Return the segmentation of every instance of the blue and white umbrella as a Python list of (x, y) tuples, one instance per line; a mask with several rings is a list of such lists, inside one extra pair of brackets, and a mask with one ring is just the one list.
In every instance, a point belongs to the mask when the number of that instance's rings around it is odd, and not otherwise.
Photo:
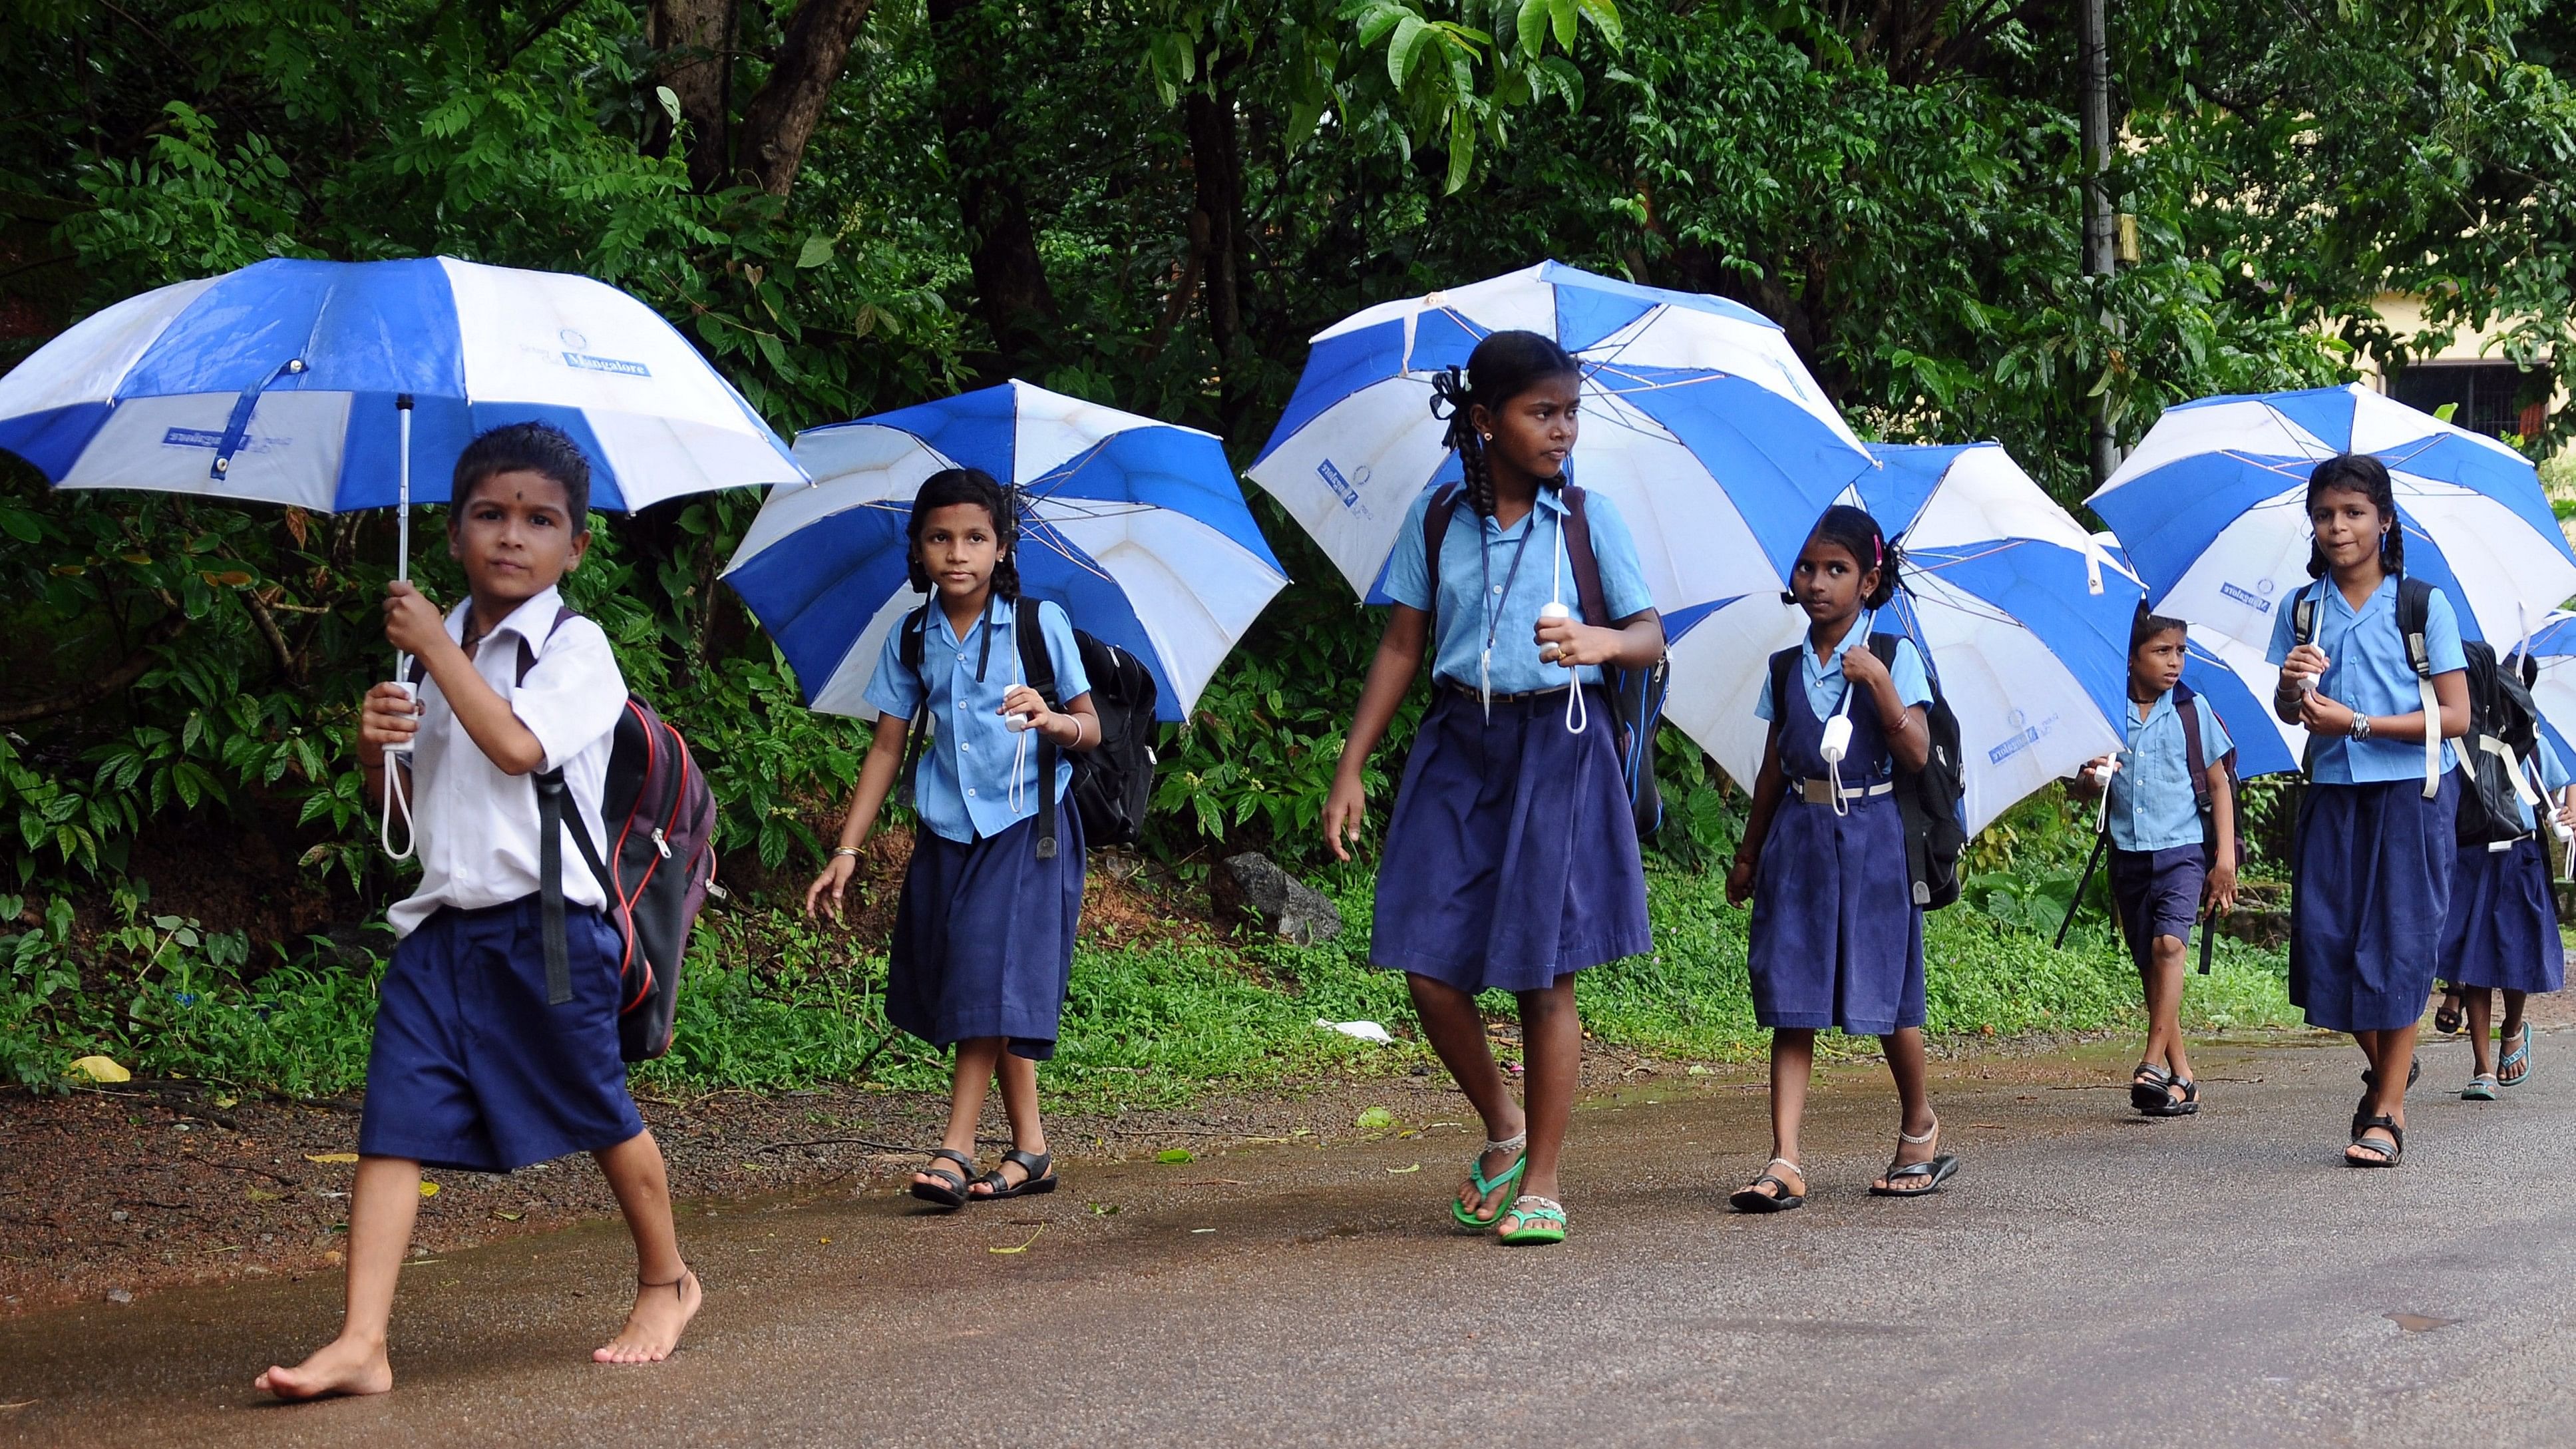
[[(1876, 630), (1908, 634), (1924, 650), (1962, 729), (1966, 827), (1974, 833), (2026, 795), (2120, 745), (2126, 706), (2126, 646), (2142, 587), (2105, 558), (2091, 536), (2041, 490), (1998, 444), (1959, 447), (1871, 446), (1882, 466), (1863, 476), (1846, 500), (1870, 511), (1905, 550), (1904, 591), (1876, 617)], [(1771, 653), (1800, 644), (1808, 622), (1803, 612), (1770, 589), (1672, 616), (1670, 717), (1742, 784), (1756, 779), (1768, 729), (1754, 714)]]
[(219, 277), (166, 286), (110, 306), (66, 330), (0, 380), (0, 446), (25, 457), (59, 487), (167, 491), (333, 512), (445, 500), (455, 459), (478, 431), (536, 419), (562, 427), (594, 463), (594, 506), (627, 511), (695, 491), (802, 479), (783, 442), (691, 345), (653, 310), (623, 291), (588, 277), (492, 267), (443, 258), (355, 263), (274, 259)]
[(2268, 645), (2277, 606), (2307, 583), (2312, 534), (2304, 508), (2308, 476), (2318, 461), (2345, 451), (2376, 454), (2390, 470), (2405, 536), (2406, 571), (2448, 590), (2467, 638), (2491, 638), (2504, 651), (2576, 590), (2576, 559), (2527, 458), (2501, 442), (2432, 417), (2358, 385), (2308, 391), (2212, 398), (2169, 408), (2090, 504), (2117, 534), (2160, 611), (2256, 645)]
[[(2268, 705), (2278, 679), (2278, 668), (2265, 659), (2268, 642), (2257, 644), (2235, 639), (2205, 627), (2189, 630), (2183, 683), (2206, 699), (2238, 751), (2237, 769), (2240, 779), (2300, 770), (2307, 737), (2303, 727), (2282, 723)], [(2132, 568), (2114, 534), (2104, 532), (2093, 535), (2107, 557), (2123, 571)]]
[[(2557, 609), (2537, 625), (2528, 643), (2537, 667), (2537, 677), (2530, 690), (2541, 715), (2541, 722), (2562, 760), (2576, 768), (2576, 749), (2571, 749), (2571, 740), (2576, 740), (2576, 613)], [(2499, 645), (2500, 651), (2509, 655), (2514, 645), (2507, 643)]]
[(1570, 465), (1575, 481), (1614, 500), (1634, 533), (1647, 582), (1659, 607), (1667, 611), (1783, 581), (1814, 518), (1872, 461), (1774, 324), (1754, 311), (1716, 297), (1636, 286), (1550, 261), (1483, 282), (1371, 307), (1314, 336), (1305, 374), (1251, 473), (1313, 537), (1362, 597), (1383, 603), (1382, 574), (1405, 513), (1422, 490), (1459, 475), (1430, 407), (1433, 374), (1466, 361), (1478, 341), (1496, 330), (1525, 329), (1553, 337), (1585, 363), (1583, 428)]
[(906, 528), (913, 499), (925, 478), (948, 467), (974, 466), (1025, 490), (1018, 561), (1023, 593), (1062, 604), (1078, 627), (1137, 656), (1157, 678), (1159, 717), (1183, 720), (1216, 667), (1287, 579), (1250, 514), (1236, 476), (1216, 437), (1015, 382), (798, 435), (794, 451), (813, 481), (775, 489), (724, 574), (785, 652), (813, 709), (871, 718), (878, 712), (862, 698), (888, 631), (922, 599), (908, 585)]

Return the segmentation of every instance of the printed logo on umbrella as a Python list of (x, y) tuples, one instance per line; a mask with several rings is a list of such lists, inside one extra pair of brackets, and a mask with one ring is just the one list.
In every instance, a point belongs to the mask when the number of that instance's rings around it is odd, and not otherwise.
[(1347, 479), (1333, 462), (1328, 458), (1318, 463), (1317, 474), (1347, 509), (1362, 509), (1359, 490), (1370, 481), (1371, 469), (1364, 465), (1355, 469), (1356, 479)]
[(2027, 723), (2023, 711), (2015, 710), (2007, 716), (2007, 723), (2015, 732), (1988, 750), (1989, 763), (1997, 765), (2039, 742), (2053, 732), (2059, 722), (2059, 715), (2052, 714), (2034, 725)]
[[(222, 429), (200, 429), (174, 426), (167, 429), (161, 441), (162, 446), (210, 450), (219, 449), (225, 434)], [(246, 434), (235, 449), (236, 453), (263, 453), (292, 447), (295, 440), (290, 437)]]
[(2258, 581), (2255, 592), (2232, 582), (2222, 582), (2221, 591), (2223, 595), (2259, 612), (2268, 612), (2272, 606), (2270, 600), (2262, 596), (2272, 593), (2277, 587), (2271, 579), (2267, 578)]

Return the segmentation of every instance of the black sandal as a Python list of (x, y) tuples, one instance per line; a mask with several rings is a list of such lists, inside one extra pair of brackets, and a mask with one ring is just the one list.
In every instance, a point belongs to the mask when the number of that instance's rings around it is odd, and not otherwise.
[(2434, 1024), (2438, 1034), (2455, 1034), (2463, 1029), (2463, 1009), (2461, 992), (2454, 990), (2445, 993), (2441, 1004), (2434, 1015)]
[(950, 1209), (962, 1207), (968, 1199), (969, 1177), (935, 1164), (944, 1161), (954, 1162), (969, 1174), (974, 1172), (976, 1163), (969, 1154), (943, 1147), (931, 1153), (932, 1164), (920, 1170), (920, 1175), (939, 1179), (947, 1185), (917, 1181), (911, 1183), (911, 1196)]
[(2163, 1118), (2181, 1117), (2196, 1114), (2199, 1108), (2196, 1081), (2174, 1076), (2170, 1081), (2171, 1088), (2179, 1089), (2181, 1096), (2177, 1098), (2167, 1093), (2159, 1095), (2159, 1100), (2141, 1109), (2147, 1116)]
[(2142, 1061), (2133, 1075), (2129, 1090), (2133, 1108), (2142, 1113), (2155, 1114), (2158, 1107), (2168, 1099), (2167, 1087), (2174, 1080), (2166, 1068)]
[[(1932, 1158), (1912, 1164), (1899, 1165), (1892, 1160), (1890, 1168), (1881, 1181), (1870, 1186), (1869, 1192), (1875, 1196), (1908, 1198), (1930, 1195), (1959, 1170), (1959, 1160), (1954, 1154), (1938, 1154)], [(1936, 1141), (1940, 1133), (1940, 1124), (1936, 1121), (1934, 1128), (1926, 1134), (1916, 1135), (1900, 1132), (1901, 1144), (1924, 1145)], [(1917, 1187), (1900, 1187), (1898, 1183), (1908, 1179), (1924, 1179), (1924, 1185)]]
[[(2361, 1169), (2394, 1168), (2400, 1164), (2403, 1154), (2404, 1129), (2388, 1116), (2375, 1116), (2367, 1119), (2355, 1133), (2351, 1145), (2379, 1155), (2375, 1157), (2355, 1157), (2348, 1150), (2344, 1157), (2345, 1166)], [(2371, 1140), (2364, 1134), (2372, 1130), (2386, 1131), (2392, 1140), (2385, 1143)]]
[[(2371, 1110), (2376, 1093), (2376, 1070), (2366, 1068), (2361, 1075), (2366, 1089), (2352, 1116), (2351, 1135), (2358, 1139), (2371, 1119)], [(2410, 1058), (2410, 1068), (2406, 1083), (2408, 1090), (2415, 1086), (2421, 1075), (2420, 1055)]]
[(1017, 1185), (1006, 1183), (999, 1167), (978, 1178), (978, 1185), (990, 1186), (989, 1193), (973, 1195), (982, 1200), (995, 1200), (1054, 1192), (1059, 1180), (1050, 1172), (1052, 1153), (1030, 1154), (1015, 1148), (1003, 1154), (1003, 1164), (1022, 1166), (1025, 1176)]
[[(1800, 1208), (1806, 1200), (1805, 1193), (1791, 1191), (1789, 1183), (1771, 1171), (1772, 1167), (1786, 1165), (1804, 1182), (1803, 1168), (1787, 1159), (1775, 1157), (1765, 1164), (1765, 1171), (1746, 1187), (1735, 1192), (1729, 1198), (1730, 1206), (1737, 1212), (1751, 1214), (1770, 1214)], [(1766, 1183), (1772, 1188), (1770, 1193), (1761, 1190)]]

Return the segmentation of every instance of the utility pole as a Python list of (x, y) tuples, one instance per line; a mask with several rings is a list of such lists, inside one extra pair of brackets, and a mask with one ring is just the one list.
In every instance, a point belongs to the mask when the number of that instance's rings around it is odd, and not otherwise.
[[(2083, 154), (2083, 268), (2085, 276), (2109, 278), (2116, 268), (2114, 220), (2106, 183), (2111, 143), (2106, 0), (2080, 0), (2080, 135)], [(2111, 398), (2107, 390), (2098, 401), (2092, 424), (2092, 472), (2096, 488), (2107, 482), (2121, 461), (2110, 421)]]

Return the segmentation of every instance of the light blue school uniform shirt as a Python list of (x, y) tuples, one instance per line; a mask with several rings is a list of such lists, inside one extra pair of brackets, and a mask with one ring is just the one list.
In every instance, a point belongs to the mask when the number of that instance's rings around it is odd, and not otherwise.
[[(1480, 682), (1479, 658), (1492, 631), (1491, 691), (1502, 696), (1567, 686), (1569, 670), (1541, 659), (1533, 636), (1542, 606), (1557, 598), (1583, 623), (1572, 559), (1565, 554), (1563, 523), (1568, 510), (1557, 489), (1543, 487), (1531, 512), (1507, 531), (1460, 500), (1441, 551), (1437, 606), (1434, 610), (1423, 525), (1435, 489), (1426, 489), (1409, 508), (1389, 560), (1383, 591), (1395, 602), (1433, 612), (1437, 636), (1433, 643), (1433, 678), (1476, 689)], [(1654, 607), (1630, 532), (1616, 506), (1600, 492), (1586, 492), (1586, 516), (1605, 601), (1613, 621)], [(1582, 683), (1597, 684), (1601, 676), (1597, 666), (1580, 668)]]
[[(2545, 797), (2542, 803), (2550, 815), (2556, 814), (2555, 797), (2572, 782), (2565, 765), (2545, 734), (2536, 739), (2533, 761), (2540, 776)], [(2522, 827), (2527, 831), (2539, 829), (2539, 823), (2532, 806), (2522, 801), (2517, 791), (2516, 802)]]
[[(934, 597), (924, 632), (922, 669), (918, 676), (900, 659), (902, 624), (889, 631), (864, 697), (887, 714), (911, 720), (927, 696), (935, 728), (915, 782), (915, 807), (924, 824), (940, 837), (963, 843), (998, 834), (1039, 811), (1037, 736), (1011, 733), (999, 711), (1008, 687), (1025, 680), (1016, 649), (1016, 607), (997, 597), (961, 640)], [(1037, 602), (1042, 635), (1055, 673), (1059, 706), (1090, 691), (1066, 613), (1050, 600)], [(1055, 793), (1063, 809), (1072, 774), (1071, 760), (1060, 751)], [(989, 632), (991, 653), (985, 659), (983, 645)]]
[[(2112, 846), (2125, 851), (2146, 852), (2204, 844), (2204, 833), (2191, 773), (2183, 720), (2170, 690), (2143, 709), (2132, 699), (2127, 708), (2127, 746), (2117, 753), (2118, 768), (2111, 781), (2108, 826)], [(2204, 767), (2221, 759), (2233, 744), (2205, 697), (2193, 698), (2203, 747)]]
[[(2395, 619), (2397, 578), (2387, 577), (2356, 613), (2330, 578), (2317, 580), (2280, 604), (2267, 657), (2276, 667), (2285, 661), (2294, 644), (2295, 601), (2302, 595), (2319, 595), (2315, 643), (2331, 661), (2317, 684), (2322, 694), (2374, 718), (2415, 713), (2422, 707), (2418, 682)], [(2347, 736), (2313, 737), (2311, 781), (2323, 784), (2358, 784), (2421, 779), (2425, 766), (2422, 742), (2378, 737), (2356, 742)], [(2425, 641), (2435, 675), (2467, 668), (2455, 611), (2445, 592), (2436, 587), (2429, 601)], [(2452, 743), (2446, 739), (2441, 745), (2440, 768), (2447, 771), (2457, 762)]]
[[(1846, 690), (1842, 657), (1849, 647), (1865, 644), (1876, 623), (1875, 610), (1862, 615), (1833, 651), (1830, 660), (1819, 663), (1811, 634), (1801, 640), (1798, 652), (1800, 680), (1811, 710), (1819, 720), (1827, 719), (1840, 709)], [(1901, 703), (1908, 708), (1931, 703), (1932, 695), (1928, 671), (1921, 654), (1911, 637), (1900, 637), (1890, 676)], [(1755, 716), (1768, 722), (1778, 717), (1767, 668), (1755, 708)]]

